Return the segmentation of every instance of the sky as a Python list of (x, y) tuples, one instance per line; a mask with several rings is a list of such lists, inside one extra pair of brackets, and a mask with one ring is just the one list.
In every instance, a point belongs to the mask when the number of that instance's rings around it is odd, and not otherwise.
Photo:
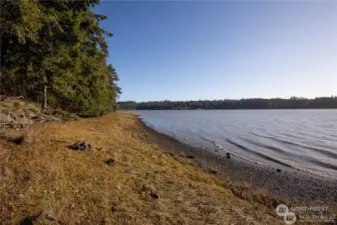
[(258, 98), (282, 97), (287, 98), (292, 96), (303, 97), (313, 97), (337, 95), (337, 1), (201, 1), (114, 1), (102, 0), (100, 4), (93, 9), (95, 13), (107, 15), (108, 19), (101, 23), (102, 27), (112, 32), (115, 37), (107, 39), (109, 46), (109, 55), (108, 62), (112, 64), (118, 72), (120, 80), (118, 84), (123, 89), (119, 101), (188, 100)]

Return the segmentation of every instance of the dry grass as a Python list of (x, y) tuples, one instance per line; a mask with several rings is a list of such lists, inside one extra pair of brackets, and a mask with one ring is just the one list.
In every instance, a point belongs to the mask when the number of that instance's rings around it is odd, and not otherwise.
[[(189, 224), (193, 225), (202, 224), (283, 224), (282, 220), (275, 215), (274, 210), (254, 201), (243, 200), (236, 195), (227, 187), (225, 183), (213, 175), (204, 172), (189, 163), (180, 162), (154, 144), (144, 142), (141, 137), (146, 136), (138, 119), (134, 116), (122, 113), (114, 113), (101, 118), (84, 119), (66, 124), (33, 125), (26, 133), (26, 141), (21, 145), (15, 145), (0, 139), (0, 224), (14, 224), (37, 211), (47, 208), (52, 210), (63, 224)], [(78, 140), (88, 141), (94, 150), (87, 152), (73, 151), (66, 148), (67, 143), (73, 143)], [(110, 158), (117, 161), (112, 167), (103, 162)], [(111, 209), (112, 204), (117, 205), (120, 210), (114, 213)], [(149, 193), (159, 193), (159, 199), (153, 199)], [(113, 151), (106, 152), (109, 148)], [(129, 169), (129, 173), (124, 172)]]

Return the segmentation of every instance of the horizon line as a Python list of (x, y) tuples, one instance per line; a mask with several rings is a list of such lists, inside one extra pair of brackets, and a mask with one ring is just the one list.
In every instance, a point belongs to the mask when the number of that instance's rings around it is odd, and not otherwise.
[(232, 98), (214, 99), (210, 99), (186, 100), (170, 100), (166, 99), (162, 100), (141, 100), (143, 101), (129, 100), (117, 101), (117, 103), (122, 102), (134, 102), (138, 103), (145, 102), (162, 102), (166, 101), (171, 102), (179, 102), (198, 101), (214, 101), (229, 100), (233, 101), (244, 100), (265, 100), (282, 99), (289, 100), (293, 99), (312, 100), (322, 98), (337, 98), (337, 94), (335, 95), (328, 96), (310, 97), (299, 97), (295, 96), (289, 97), (278, 97), (264, 98), (260, 97), (244, 98)]

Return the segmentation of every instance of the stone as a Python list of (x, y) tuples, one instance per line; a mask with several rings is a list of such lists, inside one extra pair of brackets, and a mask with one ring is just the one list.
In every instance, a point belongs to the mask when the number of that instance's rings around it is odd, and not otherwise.
[(213, 169), (210, 169), (208, 172), (212, 174), (217, 174), (217, 171)]
[(281, 169), (277, 169), (276, 172), (281, 172)]
[(226, 153), (226, 158), (231, 158), (231, 156), (229, 152)]
[(116, 163), (117, 162), (113, 159), (109, 159), (105, 161), (105, 163), (111, 166), (115, 165)]
[(22, 225), (32, 225), (36, 223), (40, 224), (43, 223), (43, 224), (47, 223), (54, 222), (53, 224), (61, 224), (63, 223), (59, 221), (53, 212), (49, 209), (45, 209), (43, 210), (38, 212), (30, 216), (28, 216), (22, 220), (21, 220), (19, 224)]
[(101, 151), (102, 149), (102, 147), (96, 147), (96, 151), (97, 150)]
[(91, 145), (89, 143), (81, 141), (78, 141), (72, 145), (71, 145), (67, 147), (73, 150), (76, 150), (87, 151), (91, 150)]
[(193, 155), (188, 155), (185, 157), (191, 159), (195, 158)]
[(121, 210), (119, 206), (115, 203), (112, 203), (111, 210), (113, 212), (119, 212)]
[(22, 144), (23, 143), (25, 138), (24, 139), (24, 135), (23, 135), (16, 137), (12, 138), (8, 138), (7, 141), (10, 142), (17, 144)]
[(159, 194), (158, 194), (154, 192), (153, 192), (149, 195), (154, 199), (159, 199)]
[(36, 221), (57, 221), (57, 219), (55, 215), (50, 209), (45, 209), (47, 210), (43, 210), (40, 215), (36, 218)]

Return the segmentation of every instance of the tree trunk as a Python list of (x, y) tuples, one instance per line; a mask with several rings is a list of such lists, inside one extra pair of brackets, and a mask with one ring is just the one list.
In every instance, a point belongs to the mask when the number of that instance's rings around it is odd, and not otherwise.
[(44, 97), (43, 110), (46, 111), (47, 109), (47, 87), (48, 86), (44, 85)]

